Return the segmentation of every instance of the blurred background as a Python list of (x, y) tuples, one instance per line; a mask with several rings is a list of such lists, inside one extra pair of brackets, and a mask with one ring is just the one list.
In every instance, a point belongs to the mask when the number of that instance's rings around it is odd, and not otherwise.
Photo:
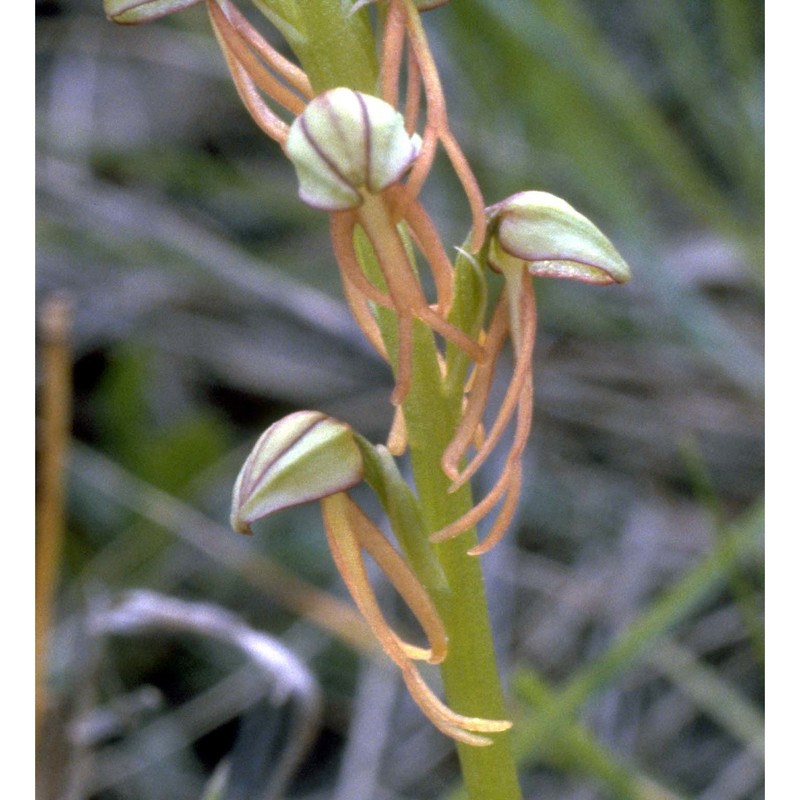
[[(361, 627), (328, 554), (314, 505), (284, 512), (259, 525), (253, 539), (236, 536), (227, 526), (232, 481), (257, 435), (293, 409), (317, 408), (346, 421), (374, 441), (384, 441), (390, 421), (391, 375), (362, 339), (344, 306), (323, 217), (298, 201), (293, 171), (241, 108), (201, 6), (144, 27), (124, 29), (105, 21), (100, 0), (37, 0), (37, 415), (38, 615), (49, 644), (37, 701), (39, 799), (424, 800), (450, 797), (459, 776), (453, 748), (421, 715)], [(491, 204), (523, 188), (559, 194), (600, 225), (633, 268), (633, 282), (613, 289), (540, 281), (535, 420), (521, 508), (504, 542), (484, 562), (526, 799), (579, 800), (610, 798), (741, 800), (763, 798), (763, 6), (749, 0), (457, 0), (424, 16), (449, 100), (451, 122)], [(468, 209), (443, 159), (425, 188), (424, 200), (448, 244), (462, 243)], [(497, 465), (487, 464), (476, 485), (489, 485)]]

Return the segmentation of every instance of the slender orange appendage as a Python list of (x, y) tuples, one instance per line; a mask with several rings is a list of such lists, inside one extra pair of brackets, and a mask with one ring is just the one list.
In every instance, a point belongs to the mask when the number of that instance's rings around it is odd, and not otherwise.
[(409, 663), (409, 668), (403, 670), (403, 677), (410, 694), (430, 720), (444, 733), (450, 737), (474, 746), (486, 746), (492, 743), (491, 738), (475, 735), (468, 732), (499, 733), (512, 728), (512, 722), (505, 720), (491, 720), (460, 715), (444, 704), (431, 690), (423, 680), (415, 665)]
[(381, 306), (397, 311), (395, 303), (391, 297), (374, 286), (364, 274), (355, 252), (354, 243), (355, 228), (358, 218), (355, 211), (342, 211), (331, 213), (331, 235), (335, 256), (341, 271), (347, 278), (355, 289), (360, 292), (369, 300)]
[(454, 538), (473, 527), (491, 512), (504, 496), (511, 482), (511, 475), (507, 467), (503, 474), (488, 494), (468, 512), (461, 517), (430, 536), (430, 542), (439, 543)]
[[(447, 736), (474, 746), (484, 746), (492, 743), (491, 739), (474, 733), (498, 733), (509, 729), (512, 722), (505, 720), (491, 720), (460, 715), (443, 703), (424, 681), (412, 659), (439, 663), (446, 655), (446, 639), (443, 625), (430, 599), (411, 570), (378, 529), (344, 492), (322, 499), (324, 527), (333, 559), (354, 601), (387, 654), (398, 666), (411, 696), (432, 723)], [(431, 644), (429, 649), (417, 647), (404, 641), (392, 630), (381, 611), (367, 576), (361, 548), (367, 551), (384, 571), (417, 617)]]
[(509, 526), (518, 505), (522, 483), (522, 467), (521, 458), (529, 434), (532, 421), (533, 405), (533, 389), (532, 376), (530, 373), (520, 401), (517, 428), (515, 439), (510, 452), (506, 469), (509, 475), (507, 492), (503, 507), (494, 522), (492, 528), (483, 542), (467, 551), (469, 555), (479, 556), (489, 551), (499, 542)]
[(481, 363), (487, 358), (485, 349), (456, 326), (442, 318), (440, 314), (426, 306), (416, 311), (416, 316), (435, 331), (469, 355), (472, 360)]
[(381, 86), (382, 98), (395, 108), (399, 106), (399, 83), (405, 33), (402, 10), (396, 3), (391, 2), (387, 11), (383, 38), (381, 48)]
[(283, 147), (288, 136), (289, 126), (267, 106), (247, 71), (242, 65), (228, 46), (224, 36), (215, 23), (212, 8), (216, 8), (216, 3), (209, 3), (209, 9), (212, 28), (225, 58), (236, 89), (243, 103), (253, 119), (268, 136), (276, 141)]
[(495, 506), (506, 496), (506, 501), (485, 541), (467, 552), (472, 555), (479, 555), (486, 552), (499, 542), (513, 517), (518, 502), (521, 486), (522, 469), (520, 460), (530, 429), (532, 414), (532, 381), (527, 381), (520, 402), (515, 438), (508, 456), (505, 467), (498, 480), (488, 494), (466, 514), (432, 535), (430, 541), (438, 543), (455, 537), (473, 527), (490, 513)]
[(494, 523), (490, 532), (482, 542), (467, 551), (468, 555), (475, 556), (480, 556), (491, 550), (502, 538), (510, 524), (517, 507), (520, 495), (522, 481), (520, 464), (515, 464), (513, 468), (503, 506)]
[(411, 196), (415, 198), (419, 195), (432, 167), (435, 156), (438, 139), (437, 129), (430, 125), (426, 125), (422, 137), (422, 141), (419, 153), (413, 165), (406, 182), (406, 186)]
[[(405, 35), (405, 27), (402, 3), (390, 2), (385, 23), (381, 52), (381, 95), (384, 100), (396, 108), (400, 106), (399, 93), (401, 68)], [(410, 135), (416, 130), (421, 100), (421, 82), (419, 70), (414, 59), (410, 57), (407, 67), (407, 80), (404, 118), (406, 131)]]
[(515, 343), (515, 368), (504, 399), (495, 421), (482, 446), (469, 464), (454, 481), (451, 491), (455, 491), (470, 479), (491, 454), (505, 431), (518, 405), (528, 373), (532, 370), (531, 364), (535, 342), (536, 314), (531, 283), (526, 279), (521, 300), (522, 307), (521, 312), (522, 329), (521, 341)]
[[(414, 60), (419, 70), (425, 91), (427, 110), (426, 128), (423, 137), (423, 151), (409, 178), (408, 185), (414, 196), (418, 194), (429, 172), (435, 151), (435, 139), (441, 140), (453, 167), (468, 199), (473, 218), (471, 245), (474, 253), (484, 244), (486, 225), (485, 204), (477, 181), (455, 138), (449, 128), (445, 98), (437, 70), (418, 11), (411, 0), (402, 0), (410, 51), (409, 61)], [(430, 130), (435, 134), (434, 145), (426, 147), (426, 142), (430, 137)]]
[(234, 83), (241, 100), (254, 120), (265, 133), (276, 141), (283, 147), (288, 137), (289, 126), (266, 105), (246, 71), (239, 62), (226, 52), (226, 56)]
[(385, 193), (394, 221), (405, 220), (413, 238), (429, 265), (437, 291), (437, 311), (445, 318), (449, 312), (452, 304), (452, 289), (454, 270), (445, 250), (435, 225), (419, 201), (409, 193), (407, 187), (400, 183), (386, 190)]
[(421, 75), (417, 64), (415, 60), (411, 59), (408, 65), (407, 76), (406, 97), (404, 118), (406, 131), (411, 134), (415, 131), (418, 123), (421, 101)]
[[(533, 369), (531, 361), (535, 337), (535, 301), (531, 282), (526, 279), (523, 283), (520, 314), (521, 332), (515, 343), (515, 374), (506, 399), (509, 411), (501, 412), (483, 446), (471, 463), (449, 489), (453, 491), (463, 484), (485, 460), (494, 448), (516, 410), (517, 420), (515, 434), (501, 475), (489, 493), (468, 513), (431, 536), (431, 541), (439, 542), (455, 537), (476, 525), (505, 497), (504, 504), (484, 542), (468, 551), (470, 555), (480, 555), (491, 549), (502, 537), (509, 525), (518, 504), (521, 489), (522, 471), (521, 459), (531, 429), (533, 412)], [(449, 460), (448, 467), (452, 469), (454, 459), (468, 447), (470, 430), (463, 422), (445, 454)], [(466, 421), (471, 426), (477, 409), (485, 408), (485, 398), (478, 394), (472, 412), (472, 418)]]
[(430, 644), (430, 649), (416, 648), (424, 656), (416, 655), (417, 660), (425, 660), (432, 664), (441, 663), (447, 653), (447, 637), (441, 618), (426, 591), (406, 562), (388, 541), (383, 534), (356, 504), (350, 502), (348, 514), (354, 533), (359, 544), (374, 560), (383, 571), (416, 618), (426, 635)]
[[(216, 28), (235, 58), (242, 66), (256, 86), (268, 96), (293, 113), (298, 115), (302, 113), (306, 105), (305, 101), (274, 77), (256, 57), (248, 46), (249, 42), (243, 38), (239, 30), (234, 26), (215, 2), (209, 2), (209, 12)], [(253, 34), (258, 35), (256, 31), (251, 28)]]
[(472, 252), (477, 253), (481, 248), (485, 240), (486, 224), (486, 215), (483, 196), (476, 178), (470, 167), (466, 158), (451, 131), (447, 128), (440, 133), (440, 139), (467, 197), (471, 212), (473, 221), (472, 233), (470, 243)]
[(459, 464), (476, 437), (486, 406), (501, 348), (508, 332), (508, 309), (506, 297), (504, 293), (498, 302), (483, 344), (487, 355), (484, 363), (476, 367), (471, 376), (469, 394), (460, 423), (451, 441), (443, 454), (442, 466), (444, 473), (454, 481), (459, 478)]
[(386, 362), (390, 364), (390, 358), (384, 344), (381, 332), (374, 317), (368, 300), (353, 284), (344, 272), (340, 269), (343, 289), (347, 303), (359, 327), (371, 345)]
[(339, 270), (346, 299), (356, 321), (367, 339), (386, 362), (391, 363), (381, 332), (369, 303), (371, 299), (381, 305), (392, 307), (391, 299), (372, 286), (362, 272), (354, 250), (354, 237), (356, 217), (353, 211), (335, 212), (330, 215), (331, 225), (331, 238)]
[(331, 553), (337, 568), (356, 605), (386, 653), (401, 669), (410, 661), (402, 645), (402, 642), (387, 623), (380, 609), (367, 576), (360, 547), (352, 530), (348, 514), (348, 505), (352, 502), (343, 492), (323, 499), (321, 503), (325, 531)]
[(275, 50), (249, 22), (243, 14), (231, 2), (226, 3), (227, 16), (239, 34), (250, 44), (251, 48), (293, 88), (308, 101), (314, 97), (313, 89), (307, 75), (302, 69)]

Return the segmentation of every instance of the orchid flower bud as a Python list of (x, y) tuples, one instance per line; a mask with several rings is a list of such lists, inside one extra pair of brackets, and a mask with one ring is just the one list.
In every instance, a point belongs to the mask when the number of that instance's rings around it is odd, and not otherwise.
[(317, 96), (291, 126), (285, 148), (288, 156), (296, 168), (300, 185), (300, 197), (311, 206), (326, 211), (338, 211), (357, 208), (363, 203), (362, 190), (376, 194), (397, 181), (403, 176), (419, 153), (421, 141), (417, 134), (409, 135), (405, 129), (402, 115), (384, 100), (346, 88), (336, 88)]
[(139, 24), (163, 17), (199, 3), (202, 0), (103, 0), (104, 11), (108, 19), (119, 24)]
[(546, 192), (528, 191), (519, 193), (488, 209), (490, 231), (494, 232), (489, 244), (488, 259), (490, 265), (500, 271), (515, 262), (523, 261), (532, 276), (564, 278), (597, 284), (626, 283), (630, 278), (629, 267), (611, 243), (594, 224), (563, 200)]
[(268, 428), (258, 441), (242, 467), (234, 487), (231, 518), (231, 525), (237, 532), (251, 534), (251, 523), (276, 511), (306, 502), (320, 499), (353, 487), (363, 479), (363, 459), (351, 429), (346, 425), (319, 412), (301, 411), (289, 415)]

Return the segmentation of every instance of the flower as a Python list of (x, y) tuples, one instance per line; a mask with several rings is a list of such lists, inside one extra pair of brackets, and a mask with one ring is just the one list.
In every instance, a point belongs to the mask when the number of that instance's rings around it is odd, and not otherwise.
[(254, 521), (282, 509), (321, 498), (351, 488), (363, 480), (363, 459), (348, 426), (319, 412), (300, 411), (286, 417), (266, 430), (259, 439), (241, 469), (233, 490), (231, 525), (239, 533), (252, 534), (250, 526)]
[[(399, 668), (411, 695), (432, 723), (449, 737), (476, 746), (490, 745), (493, 740), (478, 734), (505, 731), (512, 724), (507, 721), (468, 717), (458, 714), (441, 702), (423, 680), (415, 662), (441, 663), (447, 655), (447, 637), (443, 623), (433, 602), (417, 576), (380, 530), (345, 492), (362, 481), (365, 474), (365, 450), (374, 471), (383, 461), (381, 453), (356, 436), (346, 424), (315, 411), (300, 411), (285, 417), (268, 428), (259, 439), (241, 469), (233, 491), (231, 523), (236, 531), (249, 534), (253, 522), (279, 510), (310, 500), (320, 500), (325, 531), (333, 559), (354, 601), (388, 656)], [(429, 647), (420, 647), (402, 639), (386, 621), (368, 578), (363, 556), (364, 550), (371, 556), (409, 607), (428, 638)], [(403, 502), (387, 473), (379, 479), (379, 496), (390, 508), (390, 517)]]
[(537, 277), (565, 278), (602, 285), (626, 283), (630, 278), (630, 269), (611, 243), (593, 223), (562, 199), (551, 194), (539, 191), (526, 191), (514, 195), (486, 210), (491, 232), (488, 251), (488, 263), (499, 272), (514, 268), (514, 259), (522, 261), (530, 274)]
[[(471, 511), (433, 535), (431, 541), (442, 541), (460, 534), (480, 521), (505, 497), (504, 503), (484, 541), (469, 551), (473, 556), (485, 553), (499, 541), (510, 523), (519, 498), (522, 474), (521, 460), (533, 418), (533, 369), (532, 360), (536, 331), (536, 310), (533, 284), (528, 276), (570, 279), (600, 285), (621, 284), (630, 280), (630, 269), (611, 243), (594, 224), (563, 200), (545, 192), (527, 191), (516, 194), (488, 209), (487, 243), (484, 255), (489, 265), (504, 276), (505, 287), (495, 309), (484, 343), (487, 359), (476, 367), (471, 389), (459, 425), (443, 456), (442, 468), (452, 480), (451, 491), (455, 491), (472, 477), (493, 451), (512, 418), (516, 413), (516, 431), (503, 469), (493, 488)], [(488, 434), (478, 437), (502, 344), (507, 336), (511, 338), (515, 361), (514, 372), (497, 416)], [(476, 452), (467, 466), (461, 470), (460, 465), (475, 438), (481, 439)]]
[[(400, 181), (419, 153), (419, 136), (407, 133), (402, 115), (381, 99), (346, 88), (334, 88), (314, 98), (291, 126), (285, 148), (297, 171), (301, 198), (311, 205), (330, 212), (332, 241), (349, 305), (364, 334), (386, 360), (395, 364), (396, 384), (391, 402), (400, 407), (411, 385), (413, 324), (417, 319), (470, 355), (473, 360), (482, 361), (484, 354), (480, 345), (447, 319), (452, 297), (453, 268), (432, 222), (419, 202)], [(437, 303), (429, 304), (412, 261), (407, 241), (402, 238), (397, 226), (404, 222), (429, 265), (436, 285)], [(397, 316), (397, 351), (390, 357), (374, 315), (374, 306), (392, 309)], [(364, 272), (363, 261), (371, 259), (377, 266), (384, 286), (375, 285)], [(360, 255), (356, 248), (357, 227), (367, 237)]]

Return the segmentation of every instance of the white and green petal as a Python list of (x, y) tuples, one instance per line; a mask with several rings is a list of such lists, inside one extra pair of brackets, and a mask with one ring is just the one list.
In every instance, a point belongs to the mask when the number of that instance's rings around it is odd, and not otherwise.
[(108, 19), (119, 24), (142, 24), (171, 14), (200, 3), (203, 0), (103, 0), (103, 8)]
[(489, 241), (488, 259), (491, 266), (501, 272), (515, 258), (525, 263), (530, 274), (541, 277), (563, 278), (598, 284), (621, 284), (630, 280), (630, 269), (608, 238), (589, 220), (564, 200), (546, 192), (526, 191), (515, 195), (488, 209), (491, 233)]
[(242, 467), (234, 487), (231, 517), (232, 528), (241, 533), (251, 533), (250, 526), (253, 522), (279, 510), (325, 497), (343, 491), (360, 483), (363, 477), (363, 459), (351, 429), (345, 424), (316, 411), (300, 411), (287, 416), (274, 424), (261, 436)]
[(297, 171), (301, 198), (311, 206), (328, 211), (338, 211), (357, 208), (363, 202), (362, 190), (375, 194), (401, 179), (418, 154), (420, 145), (419, 136), (406, 132), (402, 115), (393, 107), (381, 99), (346, 88), (336, 88), (317, 96), (291, 126), (285, 148)]

